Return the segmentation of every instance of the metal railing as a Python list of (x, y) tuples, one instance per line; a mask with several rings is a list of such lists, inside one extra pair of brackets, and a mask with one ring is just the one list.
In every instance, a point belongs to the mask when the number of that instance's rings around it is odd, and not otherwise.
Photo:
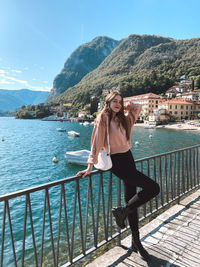
[[(89, 177), (82, 179), (75, 177), (68, 178), (20, 191), (0, 196), (0, 234), (1, 250), (0, 262), (1, 266), (69, 266), (89, 254), (116, 237), (120, 237), (121, 233), (127, 230), (128, 228), (121, 230), (117, 227), (112, 216), (111, 207), (120, 205), (123, 198), (123, 193), (121, 181), (110, 172), (105, 172), (93, 171)], [(141, 159), (136, 161), (137, 169), (141, 171), (160, 184), (161, 192), (156, 198), (139, 208), (139, 213), (140, 221), (156, 212), (160, 209), (172, 202), (178, 199), (185, 194), (199, 186), (200, 172), (199, 174), (200, 152), (200, 145), (191, 147)]]

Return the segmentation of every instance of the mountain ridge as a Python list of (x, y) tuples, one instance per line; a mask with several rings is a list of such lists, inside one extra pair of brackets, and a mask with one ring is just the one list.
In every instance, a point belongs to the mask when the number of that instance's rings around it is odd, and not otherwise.
[(55, 102), (66, 101), (72, 101), (74, 105), (83, 106), (88, 103), (90, 103), (91, 96), (96, 96), (100, 98), (103, 90), (108, 89), (109, 90), (120, 85), (121, 87), (120, 91), (125, 96), (147, 93), (151, 91), (155, 93), (163, 93), (177, 81), (181, 75), (186, 74), (193, 79), (200, 75), (200, 38), (195, 38), (183, 40), (178, 40), (166, 37), (153, 35), (131, 35), (123, 40), (104, 60), (98, 67), (83, 77), (79, 83), (67, 89), (64, 93), (60, 95), (54, 100)]
[(49, 92), (41, 91), (35, 91), (27, 89), (12, 90), (4, 89), (0, 89), (0, 110), (7, 111), (15, 110), (20, 107), (24, 105), (36, 105), (40, 103), (44, 103), (46, 101), (47, 97), (49, 94)]

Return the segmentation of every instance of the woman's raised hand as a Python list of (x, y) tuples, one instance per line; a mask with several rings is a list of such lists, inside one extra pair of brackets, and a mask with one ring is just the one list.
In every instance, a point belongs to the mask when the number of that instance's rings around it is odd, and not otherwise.
[(134, 112), (137, 112), (141, 107), (141, 105), (139, 104), (134, 103), (130, 101), (125, 105), (124, 109), (125, 107), (125, 110), (128, 110), (126, 111), (130, 110)]

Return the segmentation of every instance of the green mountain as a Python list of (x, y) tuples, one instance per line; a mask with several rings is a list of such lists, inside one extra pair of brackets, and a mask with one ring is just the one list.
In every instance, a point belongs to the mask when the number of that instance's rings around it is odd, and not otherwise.
[(51, 91), (47, 101), (51, 101), (54, 98), (79, 82), (84, 76), (98, 67), (102, 62), (112, 51), (115, 47), (119, 45), (120, 41), (117, 41), (108, 37), (97, 37), (91, 41), (80, 46), (74, 51), (64, 64), (64, 68), (62, 69), (61, 73), (56, 76), (53, 83), (53, 88)]
[(81, 81), (72, 87), (68, 88), (65, 92), (56, 98), (54, 102), (67, 101), (71, 101), (76, 106), (83, 106), (90, 102), (92, 96), (100, 98), (104, 89), (112, 89), (113, 87), (120, 86), (121, 93), (125, 96), (135, 95), (149, 92), (160, 93), (164, 92), (176, 82), (177, 82), (182, 74), (187, 74), (189, 78), (198, 79), (200, 75), (200, 38), (196, 38), (184, 40), (177, 40), (160, 36), (142, 35), (130, 35), (128, 38), (124, 39), (100, 65), (94, 70), (83, 77)]

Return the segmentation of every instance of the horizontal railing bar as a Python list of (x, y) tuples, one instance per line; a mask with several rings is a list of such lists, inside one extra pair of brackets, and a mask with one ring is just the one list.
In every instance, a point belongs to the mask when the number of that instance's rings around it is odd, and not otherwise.
[[(44, 184), (33, 187), (27, 189), (21, 190), (14, 192), (3, 195), (0, 196), (0, 202), (6, 200), (21, 196), (22, 196), (28, 193), (31, 193), (45, 189), (55, 186), (56, 186), (80, 179), (80, 176), (71, 176), (73, 177), (68, 177), (63, 179), (54, 181), (49, 183)], [(98, 170), (94, 170), (96, 171), (92, 171), (91, 174), (96, 174), (100, 172), (102, 172)]]
[(163, 153), (154, 155), (152, 156), (147, 157), (136, 160), (134, 161), (137, 163), (143, 161), (149, 160), (157, 157), (160, 157), (172, 154), (179, 152), (185, 151), (188, 150), (195, 148), (199, 148), (198, 147), (200, 148), (200, 145), (194, 145), (196, 146), (187, 147), (183, 149), (180, 149), (176, 150)]

